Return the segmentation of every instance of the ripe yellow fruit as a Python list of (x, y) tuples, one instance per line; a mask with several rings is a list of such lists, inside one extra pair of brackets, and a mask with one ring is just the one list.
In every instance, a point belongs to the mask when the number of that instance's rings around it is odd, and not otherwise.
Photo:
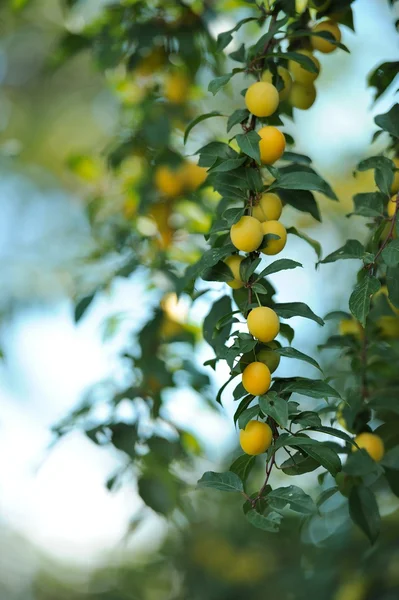
[[(292, 83), (292, 79), (290, 73), (285, 67), (279, 66), (277, 69), (278, 74), (283, 81), (283, 85), (282, 89), (278, 92), (280, 101), (286, 100), (289, 94), (291, 87)], [(273, 76), (271, 71), (267, 70), (263, 72), (261, 79), (265, 82), (272, 84), (273, 82)]]
[(383, 339), (388, 339), (386, 338), (392, 339), (399, 338), (399, 321), (398, 317), (393, 316), (383, 315), (378, 318), (376, 322), (380, 334)]
[(284, 226), (280, 222), (275, 220), (266, 221), (261, 224), (263, 232), (263, 235), (270, 234), (274, 234), (279, 236), (279, 239), (269, 239), (266, 246), (260, 249), (262, 253), (268, 255), (273, 255), (277, 254), (282, 251), (286, 244), (287, 238), (287, 232)]
[(262, 194), (258, 204), (254, 206), (252, 212), (252, 216), (261, 222), (269, 220), (278, 220), (281, 215), (283, 206), (281, 200), (277, 194), (268, 192)]
[(387, 211), (387, 213), (389, 217), (393, 217), (395, 213), (396, 209), (396, 207), (397, 201), (396, 203), (397, 198), (397, 194), (394, 194), (390, 199), (388, 202)]
[(251, 85), (248, 89), (245, 96), (245, 102), (246, 106), (251, 113), (258, 117), (266, 117), (272, 115), (277, 109), (279, 102), (279, 94), (276, 88), (273, 84), (262, 81), (261, 82), (257, 82)]
[(164, 95), (166, 99), (170, 102), (174, 104), (180, 104), (184, 102), (187, 98), (189, 93), (190, 86), (190, 82), (186, 75), (178, 72), (173, 72), (175, 73), (171, 73), (166, 77), (164, 85)]
[(232, 289), (237, 289), (241, 288), (245, 284), (241, 281), (240, 274), (240, 265), (244, 257), (237, 255), (233, 255), (224, 260), (225, 264), (229, 267), (233, 274), (234, 278), (233, 280), (226, 282)]
[(197, 189), (203, 184), (206, 179), (207, 175), (207, 170), (203, 167), (189, 161), (187, 161), (182, 165), (181, 172), (181, 176), (183, 180), (185, 188), (193, 192)]
[(166, 165), (161, 165), (156, 169), (155, 176), (155, 184), (158, 190), (163, 194), (168, 197), (173, 198), (178, 196), (182, 193), (184, 185), (183, 180), (179, 171), (174, 171)]
[(274, 126), (266, 126), (257, 131), (261, 139), (259, 143), (261, 160), (262, 164), (272, 164), (278, 160), (284, 153), (286, 142), (284, 134)]
[[(391, 188), (391, 193), (396, 194), (399, 190), (399, 170), (394, 173), (394, 177), (393, 182)], [(397, 169), (399, 169), (399, 157), (396, 157), (392, 159)]]
[(263, 236), (262, 228), (260, 222), (252, 216), (243, 216), (238, 222), (232, 225), (230, 232), (231, 241), (237, 249), (246, 252), (251, 252), (257, 249), (261, 244)]
[(270, 373), (273, 373), (278, 367), (280, 363), (281, 358), (279, 354), (273, 350), (281, 345), (274, 341), (272, 341), (265, 347), (260, 349), (257, 353), (257, 360), (265, 364), (269, 369)]
[(243, 386), (248, 393), (257, 396), (264, 394), (268, 391), (271, 381), (271, 374), (269, 369), (263, 362), (251, 362), (244, 370), (242, 376), (242, 382)]
[[(341, 42), (341, 32), (338, 25), (334, 21), (330, 20), (326, 20), (317, 24), (312, 30), (314, 33), (318, 33), (327, 32), (331, 33), (337, 42)], [(316, 36), (311, 36), (311, 43), (313, 48), (323, 53), (331, 53), (338, 47), (326, 39)]]
[(255, 338), (265, 343), (271, 342), (279, 334), (280, 326), (279, 319), (275, 311), (268, 307), (257, 307), (250, 312), (247, 318), (247, 323), (249, 331)]
[[(357, 445), (361, 448), (365, 449), (372, 459), (378, 462), (383, 458), (385, 452), (383, 440), (377, 435), (368, 432), (364, 432), (356, 436), (354, 440)], [(357, 450), (356, 446), (352, 446), (354, 452)]]
[(289, 71), (290, 71), (295, 81), (299, 83), (304, 85), (308, 85), (314, 82), (318, 76), (320, 72), (320, 64), (319, 60), (315, 57), (311, 51), (304, 49), (296, 52), (305, 56), (311, 59), (317, 68), (318, 69), (318, 73), (311, 72), (306, 69), (299, 63), (295, 61), (290, 60), (288, 64)]
[(292, 86), (291, 91), (289, 97), (289, 101), (291, 105), (295, 108), (302, 110), (307, 110), (313, 105), (316, 98), (316, 90), (314, 85), (303, 85), (300, 83), (294, 82)]
[(243, 451), (249, 455), (258, 455), (264, 453), (271, 445), (273, 437), (272, 431), (269, 425), (263, 422), (252, 420), (246, 425), (245, 429), (240, 431), (240, 444)]
[(336, 415), (337, 421), (341, 427), (347, 430), (348, 430), (347, 422), (346, 421), (343, 414), (343, 411), (345, 407), (345, 402), (342, 402), (338, 405)]

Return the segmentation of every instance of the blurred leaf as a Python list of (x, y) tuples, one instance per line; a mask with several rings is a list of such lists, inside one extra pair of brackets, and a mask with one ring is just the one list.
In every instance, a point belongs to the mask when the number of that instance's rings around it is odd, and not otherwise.
[(379, 216), (383, 213), (383, 209), (385, 197), (381, 192), (374, 192), (370, 193), (360, 193), (356, 194), (353, 198), (354, 204), (354, 214), (361, 216), (370, 217), (374, 217)]
[(399, 308), (399, 267), (390, 267), (387, 269), (386, 278), (387, 286), (389, 294), (389, 299), (396, 308)]
[(266, 516), (259, 513), (254, 509), (250, 509), (245, 515), (249, 522), (254, 526), (265, 531), (272, 532), (278, 532), (282, 518), (282, 516), (275, 512), (270, 513)]
[(319, 242), (309, 237), (308, 235), (294, 227), (290, 227), (288, 228), (287, 229), (287, 234), (292, 234), (307, 242), (315, 251), (317, 255), (318, 259), (320, 259), (322, 251), (321, 246)]
[(218, 117), (223, 116), (219, 111), (214, 111), (200, 115), (191, 121), (187, 127), (184, 134), (184, 144), (186, 144), (190, 131), (199, 123), (207, 119), (214, 117)]
[(399, 71), (399, 61), (395, 62), (385, 62), (381, 64), (377, 67), (369, 74), (368, 79), (368, 85), (376, 88), (374, 99), (375, 102), (385, 91), (390, 85), (393, 81), (397, 75)]
[(350, 515), (354, 523), (358, 525), (361, 530), (366, 534), (372, 544), (375, 542), (380, 532), (381, 520), (377, 503), (374, 494), (369, 488), (364, 485), (355, 485), (350, 492), (349, 501), (349, 509)]
[(84, 297), (75, 305), (74, 316), (75, 323), (79, 322), (79, 321), (87, 310), (94, 299), (96, 294), (96, 292), (94, 292), (94, 293)]

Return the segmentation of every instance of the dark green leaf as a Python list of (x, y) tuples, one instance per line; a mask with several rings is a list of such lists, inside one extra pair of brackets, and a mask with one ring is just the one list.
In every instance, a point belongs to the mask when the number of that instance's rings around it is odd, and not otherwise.
[(349, 299), (349, 307), (352, 314), (364, 327), (366, 323), (366, 319), (370, 309), (371, 296), (379, 290), (381, 286), (380, 282), (377, 278), (366, 273), (361, 280), (355, 287)]
[(208, 86), (208, 91), (212, 93), (215, 96), (218, 91), (228, 83), (234, 74), (233, 72), (218, 77), (210, 81), (209, 85)]
[(237, 23), (235, 27), (228, 31), (222, 33), (218, 35), (217, 42), (217, 50), (220, 51), (224, 49), (230, 42), (233, 38), (232, 34), (240, 29), (245, 23), (256, 20), (256, 17), (248, 17), (241, 20)]
[(334, 200), (338, 200), (335, 194), (322, 178), (316, 174), (311, 172), (298, 170), (298, 171), (282, 173), (278, 179), (274, 182), (272, 184), (269, 189), (270, 191), (279, 189), (298, 190), (309, 190), (318, 191), (324, 194), (328, 197)]
[(264, 269), (257, 276), (257, 280), (263, 277), (279, 272), (283, 270), (293, 269), (297, 267), (301, 267), (304, 266), (300, 263), (289, 259), (278, 259), (269, 265)]
[(363, 484), (353, 486), (349, 498), (349, 510), (351, 518), (366, 535), (373, 545), (378, 537), (380, 531), (381, 521), (377, 502), (375, 496), (371, 490)]
[(283, 348), (276, 348), (274, 351), (284, 357), (291, 358), (303, 361), (308, 363), (315, 367), (321, 371), (322, 370), (316, 360), (309, 356), (291, 347), (287, 347)]
[(293, 476), (301, 475), (305, 473), (311, 472), (320, 467), (320, 463), (309, 455), (305, 456), (299, 452), (296, 453), (290, 458), (283, 463), (280, 467), (286, 475)]
[(96, 292), (93, 293), (83, 298), (76, 304), (74, 312), (74, 318), (76, 324), (82, 317), (87, 310), (94, 299)]
[(303, 514), (311, 514), (317, 511), (317, 508), (312, 498), (300, 488), (291, 484), (290, 486), (275, 489), (268, 494), (267, 499), (268, 505), (275, 510), (283, 510), (288, 503), (291, 510)]
[(397, 267), (399, 264), (399, 239), (395, 239), (391, 241), (387, 245), (383, 250), (381, 255), (385, 263), (389, 267)]
[(288, 228), (287, 229), (287, 234), (292, 234), (307, 242), (315, 251), (317, 255), (318, 259), (320, 259), (322, 251), (321, 246), (319, 242), (309, 237), (308, 235), (294, 227), (290, 227)]
[(287, 401), (279, 397), (276, 392), (271, 391), (267, 394), (259, 397), (259, 405), (260, 409), (265, 416), (269, 416), (275, 420), (282, 428), (286, 427), (288, 423), (288, 406)]
[(245, 515), (249, 522), (254, 526), (265, 531), (271, 532), (275, 532), (279, 531), (280, 524), (282, 519), (281, 515), (275, 512), (273, 512), (265, 516), (259, 513), (254, 509), (250, 509)]
[(324, 321), (313, 312), (306, 303), (298, 302), (294, 302), (290, 303), (281, 303), (275, 304), (273, 308), (278, 315), (283, 318), (287, 319), (298, 316), (309, 319), (314, 321), (320, 325), (324, 325)]
[(250, 112), (246, 109), (237, 109), (232, 113), (228, 119), (227, 124), (227, 132), (229, 132), (233, 126), (234, 126), (247, 120), (248, 120)]
[(239, 477), (241, 481), (245, 483), (246, 480), (254, 465), (255, 461), (255, 457), (245, 454), (243, 454), (236, 459), (232, 464), (229, 469), (229, 471), (233, 472)]
[(386, 275), (386, 281), (389, 295), (389, 299), (396, 308), (399, 308), (399, 267), (388, 267)]
[(199, 154), (200, 158), (198, 164), (203, 167), (211, 167), (215, 162), (218, 158), (225, 160), (231, 158), (238, 158), (237, 152), (227, 144), (222, 142), (211, 142), (198, 150), (195, 154)]
[(368, 79), (368, 85), (376, 88), (374, 100), (375, 101), (381, 96), (393, 81), (397, 75), (399, 71), (399, 61), (395, 62), (385, 62), (381, 64), (369, 74)]
[(219, 111), (211, 111), (213, 112), (206, 113), (199, 116), (192, 120), (187, 127), (184, 134), (184, 144), (185, 144), (188, 138), (190, 131), (199, 123), (207, 119), (214, 117), (218, 117), (223, 116)]
[(259, 406), (254, 406), (243, 411), (240, 415), (238, 419), (238, 423), (239, 429), (245, 429), (246, 425), (252, 420), (259, 415)]
[(296, 209), (302, 212), (308, 213), (319, 222), (321, 221), (321, 217), (320, 213), (319, 208), (313, 194), (309, 191), (299, 190), (279, 190), (279, 195), (285, 204), (288, 204), (292, 206)]
[(214, 166), (210, 169), (210, 173), (223, 172), (229, 172), (234, 170), (241, 166), (247, 159), (247, 157), (242, 157), (238, 158), (229, 159), (222, 161)]
[(283, 391), (286, 393), (296, 393), (310, 397), (319, 399), (333, 397), (340, 398), (339, 393), (327, 383), (322, 380), (317, 380), (297, 377), (290, 380), (290, 378), (286, 379), (288, 383), (283, 385)]
[(242, 134), (237, 134), (236, 139), (237, 143), (241, 150), (248, 156), (252, 158), (260, 165), (260, 151), (259, 144), (260, 138), (259, 134), (255, 131), (249, 131), (248, 133)]
[(320, 418), (318, 414), (312, 411), (305, 411), (295, 416), (291, 419), (293, 423), (297, 423), (305, 427), (313, 427), (317, 428), (321, 426), (321, 422)]
[(341, 462), (337, 453), (333, 450), (317, 440), (300, 436), (288, 436), (281, 439), (277, 440), (276, 447), (287, 446), (294, 447), (298, 447), (302, 449), (310, 456), (326, 469), (334, 476), (341, 470)]
[(361, 259), (365, 252), (364, 246), (357, 240), (348, 240), (342, 247), (335, 251), (330, 254), (319, 262), (322, 264), (331, 263), (341, 259)]
[(384, 203), (385, 197), (381, 192), (373, 192), (371, 193), (361, 193), (357, 194), (353, 197), (354, 203), (354, 214), (361, 216), (370, 217), (380, 216), (383, 212)]
[(201, 478), (197, 483), (198, 487), (202, 487), (213, 488), (221, 491), (234, 492), (243, 492), (243, 483), (237, 474), (230, 471), (221, 473), (211, 472), (211, 471), (203, 474)]
[(383, 114), (377, 115), (374, 120), (375, 122), (380, 128), (389, 133), (394, 137), (399, 138), (399, 104), (395, 104), (387, 113)]

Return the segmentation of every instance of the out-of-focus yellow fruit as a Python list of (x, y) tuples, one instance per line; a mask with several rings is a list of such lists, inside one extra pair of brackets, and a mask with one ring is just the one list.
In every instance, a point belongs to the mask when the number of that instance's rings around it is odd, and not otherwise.
[(360, 580), (348, 581), (341, 585), (333, 599), (334, 600), (365, 600), (366, 596), (366, 586), (364, 582)]
[(279, 236), (279, 239), (269, 239), (266, 246), (260, 249), (262, 253), (268, 255), (273, 255), (277, 254), (282, 251), (285, 246), (287, 239), (287, 233), (285, 228), (280, 222), (275, 220), (266, 221), (261, 224), (263, 232), (263, 235), (270, 234), (274, 234)]
[(153, 48), (148, 55), (142, 58), (137, 65), (135, 70), (137, 75), (144, 76), (150, 76), (161, 67), (164, 63), (166, 58), (166, 54), (164, 48), (159, 47), (157, 48)]
[(240, 265), (244, 257), (237, 255), (233, 255), (224, 260), (225, 264), (229, 267), (233, 274), (234, 278), (233, 280), (226, 282), (232, 289), (237, 289), (242, 288), (244, 284), (240, 277)]
[(372, 300), (376, 300), (380, 295), (384, 295), (386, 298), (389, 305), (391, 309), (395, 314), (399, 316), (399, 308), (397, 308), (393, 305), (388, 296), (388, 289), (386, 285), (384, 285), (380, 287), (380, 288), (375, 294)]
[(152, 206), (150, 210), (149, 214), (155, 221), (157, 225), (158, 230), (161, 237), (161, 247), (167, 247), (171, 245), (173, 237), (173, 230), (169, 224), (169, 219), (171, 215), (172, 210), (169, 204), (161, 203), (157, 203)]
[(180, 104), (186, 101), (189, 93), (190, 87), (190, 81), (184, 73), (179, 72), (170, 73), (166, 78), (164, 85), (164, 96), (170, 103), (175, 104)]
[(250, 394), (257, 396), (264, 394), (268, 391), (271, 381), (271, 376), (269, 368), (263, 362), (251, 362), (244, 370), (242, 377), (242, 383), (245, 390)]
[(247, 323), (249, 331), (255, 338), (265, 343), (271, 342), (278, 334), (280, 329), (280, 325), (278, 317), (275, 311), (268, 307), (257, 307), (250, 312), (247, 318)]
[(387, 209), (387, 213), (389, 217), (393, 217), (395, 213), (396, 209), (397, 199), (397, 194), (394, 194), (390, 199), (388, 202)]
[(283, 155), (286, 144), (285, 136), (280, 130), (273, 126), (266, 126), (257, 131), (261, 139), (259, 143), (261, 160), (262, 164), (272, 164), (278, 160)]
[(343, 411), (345, 407), (345, 404), (346, 403), (342, 402), (338, 405), (336, 415), (337, 421), (344, 429), (348, 430), (347, 423), (343, 415)]
[(273, 341), (268, 344), (268, 346), (260, 349), (257, 353), (257, 361), (264, 363), (269, 369), (270, 373), (273, 373), (278, 367), (280, 363), (281, 356), (274, 350), (281, 345), (274, 341)]
[(205, 168), (198, 165), (189, 161), (187, 161), (182, 165), (181, 170), (181, 174), (185, 187), (190, 191), (194, 191), (200, 187), (205, 181), (207, 176), (207, 172)]
[(339, 334), (343, 336), (344, 335), (352, 335), (358, 337), (362, 337), (364, 333), (363, 327), (359, 322), (354, 319), (342, 319), (339, 324)]
[(318, 76), (320, 72), (320, 62), (313, 54), (310, 50), (303, 49), (296, 52), (299, 54), (301, 54), (311, 59), (317, 68), (318, 69), (318, 73), (311, 72), (306, 69), (299, 63), (290, 59), (288, 66), (290, 72), (295, 81), (303, 85), (308, 85), (314, 82)]
[[(339, 26), (334, 21), (330, 20), (326, 20), (319, 23), (311, 30), (315, 33), (330, 32), (337, 42), (341, 42), (341, 32)], [(323, 53), (331, 53), (338, 47), (326, 39), (316, 36), (311, 36), (311, 43), (313, 48)]]
[(266, 117), (272, 115), (277, 109), (279, 102), (279, 94), (276, 88), (273, 84), (262, 81), (253, 84), (248, 88), (245, 97), (245, 102), (246, 106), (251, 113), (258, 117)]
[[(384, 444), (382, 440), (379, 436), (372, 433), (367, 432), (363, 432), (356, 436), (354, 440), (360, 449), (365, 449), (372, 459), (378, 462), (383, 458), (385, 452), (384, 448)], [(356, 446), (352, 446), (352, 451), (356, 451), (358, 449)]]
[[(291, 76), (289, 72), (285, 67), (279, 66), (277, 69), (278, 74), (281, 78), (283, 82), (283, 88), (278, 92), (280, 101), (286, 100), (289, 94), (291, 88), (292, 82)], [(271, 71), (267, 70), (263, 72), (261, 80), (267, 83), (273, 84), (273, 76)]]
[(258, 455), (264, 453), (271, 445), (273, 437), (272, 431), (269, 425), (263, 422), (253, 420), (246, 425), (245, 429), (240, 431), (240, 444), (242, 449), (246, 454), (253, 455)]
[(313, 105), (316, 98), (316, 89), (314, 85), (303, 85), (295, 81), (292, 86), (291, 91), (289, 97), (289, 101), (291, 105), (295, 108), (302, 110), (307, 110)]
[[(393, 182), (391, 188), (391, 193), (396, 194), (399, 190), (399, 170), (394, 173), (394, 177)], [(392, 159), (394, 163), (396, 168), (399, 169), (399, 157), (396, 157)]]
[(267, 192), (262, 194), (258, 204), (254, 206), (252, 212), (252, 216), (262, 222), (269, 220), (278, 220), (281, 215), (283, 206), (278, 194)]
[(162, 165), (157, 168), (155, 174), (155, 184), (158, 190), (163, 194), (168, 197), (173, 198), (178, 196), (183, 192), (184, 183), (181, 174), (178, 170), (174, 171), (166, 165)]
[[(382, 338), (388, 338), (392, 339), (399, 338), (399, 318), (396, 316), (391, 316), (385, 315), (377, 318), (376, 324), (380, 331)], [(391, 305), (394, 309), (393, 305)]]
[(246, 252), (251, 252), (256, 250), (261, 244), (263, 236), (262, 228), (260, 222), (252, 216), (243, 216), (238, 222), (232, 225), (230, 232), (231, 241), (237, 249)]
[(132, 219), (136, 213), (137, 209), (138, 202), (138, 198), (137, 194), (135, 195), (131, 195), (127, 197), (124, 203), (123, 207), (123, 211), (124, 217), (128, 220)]

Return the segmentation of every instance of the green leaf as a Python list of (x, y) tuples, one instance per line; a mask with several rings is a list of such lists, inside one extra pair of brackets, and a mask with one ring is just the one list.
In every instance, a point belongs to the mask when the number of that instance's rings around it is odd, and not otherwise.
[(235, 473), (239, 477), (241, 481), (245, 483), (254, 465), (255, 461), (255, 456), (251, 456), (246, 454), (243, 454), (236, 459), (232, 464), (229, 469), (230, 472)]
[(335, 251), (330, 254), (322, 260), (321, 259), (320, 264), (332, 263), (338, 260), (345, 259), (362, 259), (365, 252), (364, 246), (357, 240), (349, 239), (342, 247)]
[(282, 318), (287, 319), (298, 316), (309, 319), (314, 321), (320, 325), (324, 325), (324, 321), (314, 313), (307, 304), (300, 302), (294, 302), (290, 303), (281, 303), (275, 304), (273, 308), (278, 315)]
[(374, 192), (370, 193), (361, 193), (357, 194), (353, 197), (354, 205), (354, 214), (359, 216), (372, 217), (380, 216), (383, 212), (385, 196), (380, 192)]
[(287, 151), (283, 154), (282, 160), (286, 160), (292, 162), (301, 164), (310, 165), (312, 161), (310, 157), (295, 152)]
[(132, 458), (136, 457), (135, 456), (135, 446), (138, 439), (137, 427), (136, 424), (131, 425), (126, 423), (122, 422), (107, 426), (111, 432), (111, 442), (115, 448), (124, 452)]
[(74, 319), (75, 323), (79, 322), (79, 321), (87, 310), (94, 299), (96, 294), (96, 292), (94, 292), (94, 293), (84, 297), (76, 304), (74, 312)]
[(234, 126), (238, 124), (248, 120), (250, 112), (246, 109), (236, 109), (229, 117), (227, 123), (227, 132), (229, 132), (232, 128)]
[(319, 260), (322, 252), (320, 243), (310, 237), (305, 233), (298, 230), (298, 229), (294, 227), (291, 227), (287, 228), (287, 234), (292, 234), (307, 242), (314, 250), (315, 251), (318, 258)]
[(377, 115), (374, 120), (377, 125), (382, 129), (392, 135), (393, 137), (398, 138), (399, 136), (399, 104), (395, 104), (387, 113), (383, 114)]
[(246, 425), (252, 420), (259, 415), (259, 406), (254, 406), (243, 411), (240, 415), (238, 419), (238, 423), (239, 429), (245, 429)]
[(158, 513), (164, 515), (168, 515), (175, 508), (177, 499), (176, 496), (177, 491), (173, 483), (148, 474), (139, 478), (138, 483), (138, 491), (145, 504)]
[(264, 395), (259, 397), (259, 405), (260, 409), (265, 416), (269, 416), (275, 420), (282, 428), (286, 427), (288, 423), (288, 406), (287, 401), (279, 397), (276, 392), (271, 391)]
[(301, 267), (304, 266), (300, 263), (290, 259), (278, 259), (269, 265), (263, 270), (262, 270), (260, 274), (257, 274), (257, 280), (263, 277), (285, 270), (293, 269), (297, 267)]
[(210, 81), (209, 85), (208, 86), (208, 91), (212, 93), (215, 96), (218, 91), (228, 83), (233, 76), (235, 74), (232, 72), (218, 77)]
[(374, 98), (375, 102), (385, 91), (390, 85), (393, 81), (397, 75), (399, 71), (399, 61), (396, 62), (385, 62), (381, 64), (372, 71), (368, 76), (368, 85), (376, 88), (376, 92)]
[(292, 420), (293, 423), (297, 423), (305, 427), (313, 427), (317, 428), (321, 426), (321, 420), (318, 414), (312, 411), (304, 411), (293, 417)]
[(399, 239), (395, 239), (390, 241), (388, 245), (384, 248), (381, 255), (385, 263), (389, 267), (397, 267), (399, 264)]
[(389, 295), (389, 299), (396, 308), (399, 308), (399, 267), (388, 267), (386, 274), (386, 281)]
[(290, 458), (283, 463), (282, 463), (280, 467), (286, 475), (292, 476), (303, 475), (301, 474), (312, 472), (320, 466), (320, 463), (309, 455), (304, 456), (304, 455), (298, 452), (296, 453)]
[(200, 158), (198, 164), (200, 166), (209, 168), (213, 165), (218, 158), (225, 160), (231, 158), (238, 158), (238, 153), (232, 148), (228, 144), (221, 142), (210, 142), (210, 143), (200, 148), (195, 154), (199, 154)]
[(248, 133), (242, 134), (237, 134), (236, 139), (237, 143), (241, 150), (248, 156), (252, 158), (259, 164), (261, 163), (260, 158), (260, 151), (259, 144), (260, 138), (259, 134), (255, 131), (249, 131)]
[(319, 70), (317, 66), (313, 60), (306, 55), (295, 52), (274, 52), (270, 55), (273, 57), (279, 57), (287, 60), (291, 60), (298, 63), (306, 70), (312, 73), (318, 74)]
[(381, 518), (379, 512), (378, 505), (374, 494), (369, 488), (362, 484), (353, 487), (350, 493), (349, 500), (349, 510), (352, 521), (363, 531), (373, 545), (379, 535), (381, 524)]
[(349, 454), (347, 460), (346, 464), (344, 466), (343, 471), (348, 474), (355, 477), (364, 477), (369, 475), (373, 473), (378, 474), (382, 472), (381, 466), (376, 463), (364, 449), (361, 449), (356, 451)]
[(254, 259), (249, 256), (243, 260), (240, 264), (240, 278), (245, 284), (250, 278), (257, 268), (261, 261), (260, 256)]
[(213, 266), (206, 270), (202, 273), (201, 278), (206, 281), (212, 281), (225, 282), (232, 281), (234, 278), (230, 268), (222, 261), (220, 261)]
[(245, 63), (246, 61), (246, 50), (244, 42), (237, 50), (230, 53), (229, 56), (231, 59), (237, 62)]
[(225, 315), (231, 313), (232, 308), (231, 305), (231, 299), (228, 295), (218, 299), (213, 305), (205, 319), (203, 325), (203, 335), (205, 340), (217, 351), (221, 348), (230, 336), (231, 325), (228, 325), (220, 331), (216, 339), (214, 336), (216, 325), (221, 318)]
[(320, 424), (315, 427), (311, 426), (306, 430), (312, 430), (327, 434), (338, 438), (343, 440), (352, 445), (354, 444), (352, 437), (345, 432), (339, 430), (332, 427), (324, 426)]
[(366, 323), (366, 319), (370, 309), (371, 296), (379, 290), (381, 286), (380, 282), (377, 278), (366, 273), (361, 280), (355, 287), (349, 299), (349, 307), (352, 314), (364, 327)]
[(247, 395), (246, 397), (241, 400), (237, 409), (234, 415), (234, 423), (236, 424), (240, 415), (243, 413), (252, 401), (254, 397), (251, 395)]
[(331, 33), (327, 31), (315, 32), (307, 30), (295, 30), (293, 33), (286, 36), (290, 39), (294, 39), (302, 37), (319, 37), (324, 39), (328, 41), (332, 44), (336, 46), (349, 53), (349, 49), (345, 45), (340, 42), (339, 43)]
[(219, 248), (212, 248), (204, 252), (201, 258), (198, 262), (193, 265), (191, 265), (185, 270), (184, 278), (191, 281), (191, 280), (195, 279), (203, 272), (217, 264), (220, 260), (234, 253), (236, 249), (231, 243), (227, 243), (227, 244)]
[(322, 380), (317, 380), (297, 377), (295, 378), (287, 378), (285, 381), (289, 382), (283, 385), (282, 391), (285, 393), (296, 393), (310, 397), (320, 399), (332, 397), (336, 398), (340, 398), (339, 393), (327, 383)]
[(209, 173), (224, 172), (229, 172), (234, 170), (241, 166), (247, 159), (246, 157), (239, 157), (241, 158), (228, 159), (217, 164), (210, 169)]
[(186, 144), (190, 131), (199, 123), (207, 119), (214, 117), (218, 117), (223, 116), (219, 111), (211, 111), (213, 112), (206, 113), (199, 116), (192, 120), (188, 125), (185, 131), (184, 136), (184, 144)]
[(377, 156), (371, 157), (360, 162), (357, 168), (360, 171), (364, 171), (370, 169), (374, 169), (375, 171), (374, 176), (376, 184), (382, 193), (386, 196), (390, 196), (391, 194), (390, 190), (393, 182), (395, 166), (392, 160), (384, 156)]
[(295, 333), (293, 328), (287, 324), (285, 323), (281, 323), (280, 325), (280, 329), (279, 334), (285, 338), (288, 342), (290, 344), (291, 344), (294, 338)]
[(294, 171), (282, 173), (278, 179), (269, 187), (269, 191), (281, 189), (302, 190), (318, 191), (322, 193), (333, 200), (337, 200), (336, 195), (321, 177), (314, 173), (306, 171), (301, 171)]
[(300, 360), (308, 363), (315, 367), (319, 370), (322, 371), (321, 367), (319, 365), (316, 360), (300, 351), (295, 349), (291, 347), (287, 347), (283, 348), (276, 348), (274, 351), (284, 357), (289, 358)]
[(399, 446), (397, 446), (393, 448), (389, 450), (388, 450), (380, 462), (381, 466), (394, 470), (399, 470)]
[(237, 31), (246, 23), (257, 19), (254, 17), (248, 17), (241, 20), (237, 23), (235, 27), (228, 31), (219, 34), (217, 40), (217, 50), (220, 51), (224, 49), (233, 39), (232, 33)]
[(321, 217), (320, 213), (319, 208), (312, 192), (308, 191), (300, 190), (279, 190), (279, 197), (283, 200), (284, 204), (288, 204), (292, 206), (296, 209), (302, 212), (308, 213), (314, 218), (321, 223)]
[(312, 514), (318, 510), (312, 498), (300, 488), (291, 484), (290, 486), (275, 489), (267, 495), (267, 502), (270, 507), (276, 510), (283, 510), (288, 503), (291, 510), (303, 514)]
[(254, 526), (265, 531), (272, 532), (278, 532), (282, 518), (280, 514), (273, 512), (266, 516), (259, 513), (254, 509), (250, 509), (245, 515), (248, 521)]
[(200, 487), (213, 488), (221, 491), (232, 492), (243, 492), (244, 489), (242, 480), (238, 476), (238, 475), (230, 471), (221, 473), (214, 472), (210, 471), (211, 472), (205, 472), (201, 478), (197, 483), (197, 486)]
[(341, 470), (342, 466), (338, 454), (333, 450), (324, 444), (313, 439), (300, 436), (287, 436), (280, 441), (279, 437), (280, 444), (276, 443), (276, 448), (283, 446), (298, 447), (302, 449), (310, 456), (326, 469), (334, 476)]

